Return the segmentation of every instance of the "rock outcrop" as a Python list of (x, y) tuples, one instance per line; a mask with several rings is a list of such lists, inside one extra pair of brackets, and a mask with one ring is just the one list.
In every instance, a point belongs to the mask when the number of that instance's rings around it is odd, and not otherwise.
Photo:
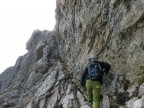
[(144, 106), (144, 57), (144, 0), (57, 0), (56, 17), (56, 25), (54, 31), (45, 31), (35, 30), (26, 45), (28, 52), (24, 55), (18, 58), (15, 65), (5, 70), (0, 76), (0, 108), (91, 108), (91, 104), (86, 101), (86, 89), (81, 87), (79, 82), (83, 71), (88, 62), (90, 55), (94, 53), (97, 54), (99, 60), (106, 61), (110, 63), (112, 67), (109, 74), (104, 77), (104, 82), (102, 90), (103, 94), (103, 98), (101, 104), (102, 108), (143, 108)]

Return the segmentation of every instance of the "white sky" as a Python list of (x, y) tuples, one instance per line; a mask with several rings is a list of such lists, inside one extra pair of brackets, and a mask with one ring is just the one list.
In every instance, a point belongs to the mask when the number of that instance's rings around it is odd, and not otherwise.
[(51, 30), (54, 28), (55, 22), (55, 16), (56, 0), (0, 0), (0, 73), (4, 71), (7, 68), (14, 65), (18, 57), (25, 54), (28, 51), (24, 48), (26, 48), (26, 43), (30, 37), (32, 33), (35, 29), (44, 30)]

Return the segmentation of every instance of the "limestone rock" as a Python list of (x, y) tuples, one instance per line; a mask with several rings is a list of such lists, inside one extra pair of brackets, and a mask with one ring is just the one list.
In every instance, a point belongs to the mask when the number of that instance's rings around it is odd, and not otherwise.
[(110, 101), (108, 96), (107, 95), (103, 95), (102, 106), (102, 108), (110, 108)]
[[(63, 108), (68, 108), (73, 107), (73, 102), (75, 101), (74, 94), (72, 92), (71, 94), (64, 96), (66, 97), (62, 100), (62, 104)], [(77, 104), (75, 107), (78, 108)]]
[(144, 94), (144, 83), (140, 86), (139, 91), (139, 95), (138, 93), (139, 97), (142, 97)]
[(134, 97), (138, 95), (138, 91), (139, 85), (135, 84), (133, 85), (131, 86), (133, 87), (128, 87), (130, 88), (126, 91), (129, 93), (129, 97)]
[(135, 97), (136, 98), (133, 98), (127, 102), (126, 103), (126, 107), (129, 108), (134, 108), (134, 102), (139, 99)]
[(134, 102), (134, 108), (143, 108), (144, 106), (144, 95), (142, 98)]
[(86, 100), (85, 96), (82, 95), (80, 91), (77, 91), (77, 95), (78, 103), (79, 103), (81, 107), (79, 108), (91, 108), (91, 104), (88, 102)]
[[(130, 108), (143, 107), (143, 85), (139, 86), (144, 83), (143, 71), (144, 67), (144, 53), (143, 55), (144, 47), (144, 0), (57, 0), (56, 4), (57, 6), (56, 11), (56, 24), (53, 31), (42, 30), (44, 31), (36, 30), (33, 32), (31, 37), (26, 44), (27, 53), (18, 58), (15, 65), (6, 69), (0, 76), (0, 108), (71, 108), (90, 108), (91, 104), (86, 99), (86, 87), (81, 88), (80, 83), (81, 75), (88, 63), (88, 59), (93, 53), (97, 54), (98, 60), (105, 61), (111, 64), (111, 71), (103, 77), (102, 93), (106, 94), (103, 98), (101, 105), (105, 108), (113, 107), (114, 108), (126, 107)], [(138, 86), (135, 86), (136, 83)]]
[(32, 103), (29, 103), (27, 107), (25, 108), (32, 108)]
[(35, 96), (39, 96), (38, 97), (45, 94), (45, 92), (46, 94), (48, 90), (49, 92), (49, 89), (53, 88), (56, 82), (56, 80), (58, 73), (57, 71), (54, 71), (46, 78), (41, 87), (39, 87), (39, 89), (37, 91)]

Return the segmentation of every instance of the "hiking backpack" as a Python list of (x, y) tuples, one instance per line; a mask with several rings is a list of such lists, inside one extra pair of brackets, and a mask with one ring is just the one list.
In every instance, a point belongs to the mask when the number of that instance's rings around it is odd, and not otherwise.
[(103, 73), (102, 69), (99, 63), (91, 63), (93, 64), (89, 64), (88, 67), (88, 71), (89, 79), (98, 79), (102, 77)]

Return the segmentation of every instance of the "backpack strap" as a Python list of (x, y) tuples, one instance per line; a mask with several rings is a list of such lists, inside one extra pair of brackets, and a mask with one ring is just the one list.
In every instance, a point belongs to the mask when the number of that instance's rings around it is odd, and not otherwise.
[(99, 63), (98, 64), (98, 65), (100, 69), (101, 72), (102, 70), (102, 69)]
[(88, 76), (90, 79), (90, 66), (91, 64), (89, 62), (88, 67)]

